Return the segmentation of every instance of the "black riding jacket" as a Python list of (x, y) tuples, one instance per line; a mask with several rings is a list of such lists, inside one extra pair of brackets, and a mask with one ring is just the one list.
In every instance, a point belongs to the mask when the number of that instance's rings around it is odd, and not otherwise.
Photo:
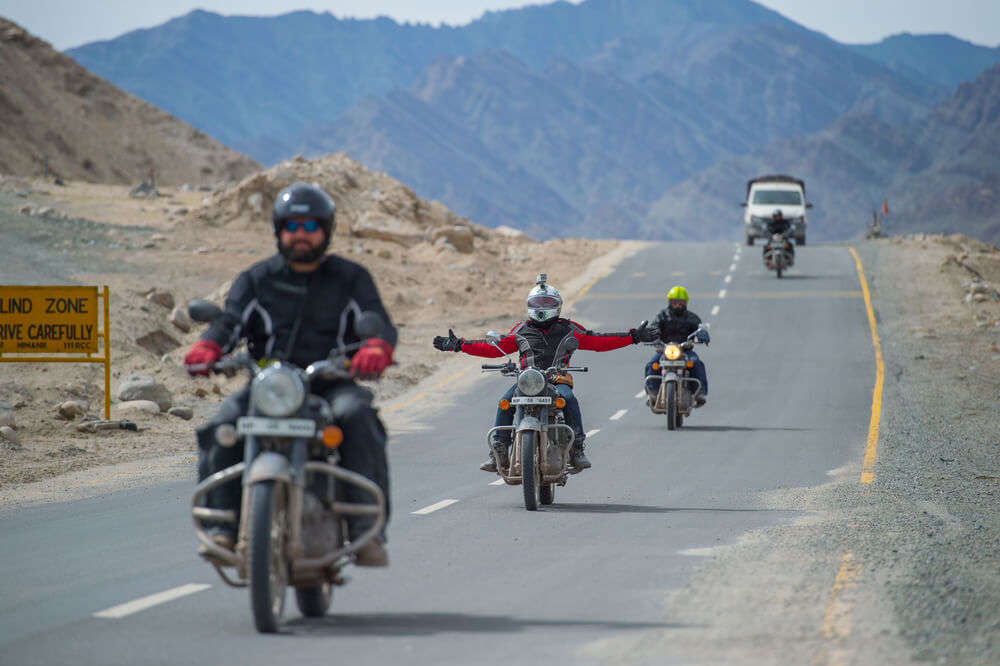
[(685, 310), (684, 314), (678, 317), (668, 307), (660, 311), (653, 322), (653, 327), (659, 331), (660, 340), (667, 343), (675, 343), (684, 342), (688, 336), (697, 330), (701, 320), (696, 314), (689, 310)]
[(324, 358), (340, 344), (354, 344), (360, 340), (353, 332), (353, 323), (362, 312), (373, 311), (383, 318), (385, 326), (379, 337), (395, 347), (398, 335), (382, 303), (370, 273), (360, 265), (334, 255), (327, 255), (317, 269), (310, 273), (299, 273), (292, 270), (283, 256), (277, 254), (252, 266), (237, 277), (226, 299), (224, 317), (212, 324), (202, 337), (217, 343), (228, 353), (245, 337), (252, 358), (284, 359), (302, 368)]

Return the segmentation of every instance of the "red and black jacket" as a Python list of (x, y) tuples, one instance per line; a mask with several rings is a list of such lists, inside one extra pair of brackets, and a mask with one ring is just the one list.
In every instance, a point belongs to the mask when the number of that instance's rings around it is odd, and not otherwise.
[[(516, 352), (520, 352), (520, 368), (535, 367), (543, 370), (556, 365), (554, 357), (560, 342), (571, 333), (577, 339), (580, 350), (597, 351), (612, 351), (635, 343), (632, 336), (629, 332), (615, 333), (599, 333), (587, 330), (577, 323), (562, 317), (543, 329), (532, 321), (521, 322), (515, 325), (507, 335), (502, 337), (498, 343), (500, 350), (485, 340), (474, 340), (462, 342), (461, 351), (470, 355), (491, 358), (498, 358)], [(560, 359), (559, 365), (568, 364), (572, 352), (568, 352)]]

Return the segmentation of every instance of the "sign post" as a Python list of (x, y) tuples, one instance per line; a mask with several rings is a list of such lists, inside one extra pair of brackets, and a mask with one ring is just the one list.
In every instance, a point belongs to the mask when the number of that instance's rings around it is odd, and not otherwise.
[[(0, 363), (103, 363), (105, 379), (104, 404), (105, 419), (110, 419), (110, 321), (109, 288), (93, 286), (34, 286), (0, 285)], [(103, 340), (103, 355), (98, 355), (101, 350)]]

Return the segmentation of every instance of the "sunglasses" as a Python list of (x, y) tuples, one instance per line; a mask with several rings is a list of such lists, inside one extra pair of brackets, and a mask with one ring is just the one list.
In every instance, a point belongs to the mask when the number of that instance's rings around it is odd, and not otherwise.
[(317, 231), (321, 227), (318, 221), (314, 219), (310, 219), (302, 221), (294, 220), (289, 220), (284, 223), (284, 230), (292, 234), (302, 228), (305, 232), (310, 233)]

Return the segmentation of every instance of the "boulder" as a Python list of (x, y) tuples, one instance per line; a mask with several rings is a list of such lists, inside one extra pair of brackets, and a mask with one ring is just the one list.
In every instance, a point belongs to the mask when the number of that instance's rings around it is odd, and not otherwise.
[(170, 322), (177, 328), (183, 332), (187, 333), (191, 330), (193, 323), (184, 307), (177, 306), (173, 308), (169, 317)]
[(65, 401), (57, 406), (57, 413), (59, 418), (66, 420), (72, 420), (79, 416), (86, 414), (88, 404), (79, 401), (69, 400), (70, 401)]
[(162, 330), (157, 329), (136, 338), (136, 344), (146, 350), (158, 356), (161, 356), (180, 347), (180, 343)]
[(163, 307), (168, 309), (172, 309), (176, 303), (172, 293), (164, 290), (154, 289), (146, 295), (146, 299)]
[(132, 400), (119, 403), (116, 407), (118, 413), (140, 412), (150, 414), (157, 414), (161, 413), (160, 406), (155, 402), (148, 400)]
[(172, 403), (172, 394), (167, 388), (152, 377), (141, 375), (129, 375), (119, 387), (118, 398), (123, 401), (151, 401), (158, 406), (157, 412), (170, 410)]
[(168, 412), (170, 415), (175, 416), (184, 420), (191, 420), (194, 414), (192, 408), (188, 407), (177, 406), (169, 409)]
[(405, 224), (394, 218), (379, 216), (366, 215), (351, 226), (351, 234), (360, 238), (368, 238), (384, 240), (396, 243), (406, 247), (411, 247), (425, 240), (424, 236), (415, 225)]
[(13, 448), (19, 448), (20, 438), (16, 431), (12, 427), (5, 425), (0, 427), (0, 439), (1, 439), (13, 445)]
[(436, 229), (432, 235), (432, 242), (437, 243), (441, 238), (446, 239), (459, 253), (472, 253), (474, 250), (474, 241), (475, 237), (472, 230), (467, 227), (454, 225)]

